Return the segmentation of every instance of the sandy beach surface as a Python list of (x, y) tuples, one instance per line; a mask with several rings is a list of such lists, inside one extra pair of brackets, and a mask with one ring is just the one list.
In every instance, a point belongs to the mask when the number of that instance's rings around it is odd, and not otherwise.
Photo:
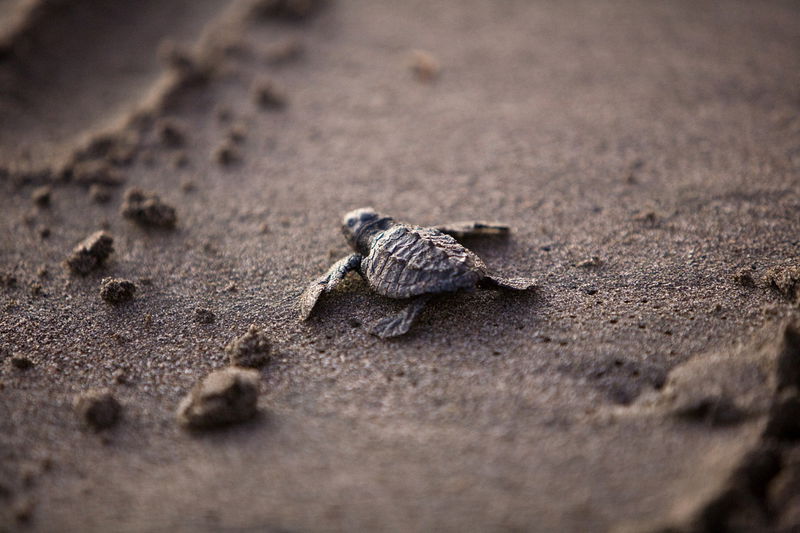
[[(800, 526), (800, 297), (800, 6), (794, 1), (745, 2), (529, 1), (211, 0), (0, 0), (0, 531), (793, 531)], [(343, 213), (367, 204), (399, 220), (427, 226), (457, 220), (498, 220), (513, 227), (510, 237), (464, 240), (497, 274), (537, 279), (537, 289), (524, 293), (477, 291), (450, 295), (431, 302), (407, 336), (385, 341), (368, 333), (374, 321), (403, 309), (403, 303), (377, 295), (355, 274), (322, 299), (309, 322), (298, 320), (298, 297), (312, 280), (350, 251), (339, 230)], [(228, 343), (246, 334), (253, 324), (271, 347), (253, 381), (259, 392), (255, 417), (223, 427), (188, 430), (175, 419), (178, 403), (206, 374), (229, 366)], [(113, 253), (101, 242), (78, 244), (102, 229), (113, 239)]]

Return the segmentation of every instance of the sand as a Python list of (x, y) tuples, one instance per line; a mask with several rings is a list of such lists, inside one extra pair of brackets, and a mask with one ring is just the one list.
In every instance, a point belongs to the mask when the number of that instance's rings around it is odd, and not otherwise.
[[(0, 0), (0, 529), (40, 531), (364, 531), (596, 531), (707, 530), (728, 525), (779, 531), (797, 524), (797, 389), (786, 366), (784, 323), (798, 320), (797, 270), (800, 259), (800, 12), (795, 2), (675, 2), (375, 1), (251, 2), (95, 0), (83, 3)], [(338, 226), (345, 211), (368, 205), (404, 221), (428, 225), (480, 219), (510, 224), (510, 237), (473, 239), (467, 243), (498, 275), (536, 278), (541, 288), (530, 295), (480, 291), (440, 299), (426, 309), (407, 337), (385, 342), (368, 334), (369, 325), (403, 306), (375, 295), (355, 276), (321, 302), (309, 323), (297, 320), (297, 299), (308, 283), (349, 252)], [(213, 431), (186, 431), (174, 418), (179, 403), (203, 377), (230, 364), (224, 347), (255, 324), (276, 348), (259, 374), (257, 418)], [(73, 397), (106, 388), (124, 408), (124, 416), (103, 432), (87, 431), (72, 407)], [(80, 242), (100, 230), (113, 236), (113, 251), (78, 273), (61, 266)], [(128, 189), (146, 191), (145, 200), (170, 221), (166, 228), (120, 214)], [(105, 277), (129, 280), (138, 287), (134, 300), (114, 307), (97, 296)], [(198, 320), (198, 308), (213, 312), (213, 320)]]

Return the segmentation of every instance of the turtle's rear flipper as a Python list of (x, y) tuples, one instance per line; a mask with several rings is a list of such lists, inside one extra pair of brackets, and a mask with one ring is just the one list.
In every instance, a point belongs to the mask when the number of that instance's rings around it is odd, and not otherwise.
[(370, 329), (370, 333), (384, 339), (395, 337), (405, 334), (410, 328), (416, 318), (421, 312), (430, 299), (431, 295), (424, 295), (416, 298), (401, 312), (395, 315), (379, 320)]
[(475, 221), (467, 221), (435, 226), (440, 231), (450, 235), (457, 239), (466, 237), (485, 236), (507, 236), (510, 232), (510, 227), (504, 224)]
[(477, 285), (481, 288), (497, 290), (497, 289), (506, 290), (513, 290), (526, 291), (536, 288), (537, 284), (535, 280), (524, 278), (503, 278), (492, 276), (487, 276), (480, 281)]
[(308, 319), (319, 298), (323, 292), (329, 292), (339, 284), (350, 271), (359, 270), (362, 257), (360, 254), (354, 253), (334, 263), (325, 274), (314, 280), (306, 289), (300, 297), (300, 316), (302, 320)]

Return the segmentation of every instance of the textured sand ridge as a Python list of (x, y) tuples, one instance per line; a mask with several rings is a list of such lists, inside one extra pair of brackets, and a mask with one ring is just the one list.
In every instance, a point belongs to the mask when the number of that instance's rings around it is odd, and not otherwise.
[[(463, 2), (291, 1), (223, 2), (0, 1), (0, 500), (0, 530), (157, 531), (273, 530), (278, 531), (560, 531), (749, 530), (788, 531), (798, 524), (800, 344), (797, 333), (800, 247), (800, 10), (791, 2)], [(338, 227), (343, 213), (366, 204), (404, 221), (425, 225), (476, 219), (510, 223), (511, 236), (464, 241), (498, 275), (538, 279), (535, 293), (472, 292), (439, 299), (428, 306), (407, 336), (388, 342), (368, 335), (369, 326), (404, 304), (377, 296), (355, 275), (321, 300), (308, 323), (298, 320), (298, 298), (307, 284), (349, 251)], [(254, 369), (218, 373), (234, 360)]]

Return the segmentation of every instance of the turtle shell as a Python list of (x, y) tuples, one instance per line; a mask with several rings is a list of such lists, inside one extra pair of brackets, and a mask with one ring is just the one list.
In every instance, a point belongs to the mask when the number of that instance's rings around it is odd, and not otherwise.
[(406, 298), (423, 294), (446, 292), (474, 288), (477, 283), (486, 276), (486, 266), (479, 257), (461, 245), (452, 237), (433, 228), (413, 227), (402, 224), (396, 224), (374, 237), (369, 253), (361, 262), (361, 271), (372, 289), (381, 295), (393, 298)]

